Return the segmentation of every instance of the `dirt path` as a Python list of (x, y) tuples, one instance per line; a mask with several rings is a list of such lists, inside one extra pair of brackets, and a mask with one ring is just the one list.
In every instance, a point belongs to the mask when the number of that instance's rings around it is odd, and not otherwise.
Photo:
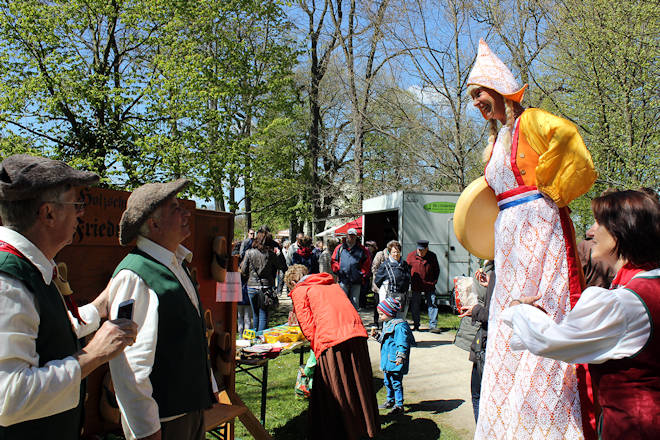
[[(411, 349), (410, 371), (404, 378), (404, 393), (406, 412), (414, 418), (417, 411), (431, 412), (438, 415), (441, 423), (451, 426), (465, 439), (473, 439), (475, 426), (470, 393), (470, 379), (472, 364), (468, 359), (468, 353), (453, 344), (454, 334), (448, 331), (437, 335), (426, 331), (413, 332), (418, 346)], [(380, 356), (380, 344), (370, 338), (368, 343), (374, 376), (382, 378), (382, 373), (379, 368)], [(362, 318), (367, 327), (372, 323), (367, 314)]]

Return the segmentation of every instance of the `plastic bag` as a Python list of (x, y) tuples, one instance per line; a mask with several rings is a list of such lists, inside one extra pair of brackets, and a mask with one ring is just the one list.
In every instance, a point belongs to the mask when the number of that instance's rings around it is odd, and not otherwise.
[(474, 280), (472, 277), (458, 276), (454, 278), (456, 308), (460, 311), (462, 307), (468, 307), (476, 305), (478, 301), (477, 293), (474, 284)]
[(296, 397), (302, 399), (306, 399), (310, 397), (311, 393), (311, 388), (312, 378), (305, 375), (304, 371), (304, 367), (299, 367), (299, 368), (295, 386), (295, 393)]
[(297, 398), (306, 399), (310, 397), (313, 384), (313, 377), (316, 366), (316, 359), (314, 353), (311, 351), (306, 366), (299, 366), (295, 387), (295, 393)]

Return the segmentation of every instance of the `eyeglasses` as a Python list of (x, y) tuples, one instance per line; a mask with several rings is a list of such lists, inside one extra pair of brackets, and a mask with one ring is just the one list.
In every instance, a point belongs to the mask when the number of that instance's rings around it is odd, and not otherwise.
[(82, 201), (71, 202), (51, 201), (46, 201), (49, 203), (55, 203), (61, 205), (72, 205), (76, 211), (78, 213), (82, 212), (85, 208), (86, 207), (86, 203)]

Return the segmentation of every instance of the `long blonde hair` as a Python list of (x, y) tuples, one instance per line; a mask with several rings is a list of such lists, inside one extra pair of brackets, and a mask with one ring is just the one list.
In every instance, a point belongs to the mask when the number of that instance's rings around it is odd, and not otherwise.
[[(504, 97), (506, 122), (505, 125), (510, 129), (503, 133), (502, 141), (508, 154), (511, 152), (511, 143), (515, 120), (514, 102)], [(489, 132), (488, 143), (482, 154), (482, 160), (485, 164), (490, 159), (499, 130), (499, 125), (497, 120), (493, 118), (489, 120)]]

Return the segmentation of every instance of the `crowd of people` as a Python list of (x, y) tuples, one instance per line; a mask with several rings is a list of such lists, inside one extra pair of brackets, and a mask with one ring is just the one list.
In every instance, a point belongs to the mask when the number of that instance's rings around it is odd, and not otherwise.
[[(489, 124), (491, 133), (485, 153), (485, 180), (496, 196), (499, 212), (493, 229), (494, 257), (475, 277), (481, 289), (477, 303), (461, 310), (479, 329), (471, 342), (472, 378), (470, 386), (478, 439), (581, 439), (660, 438), (660, 340), (654, 333), (660, 322), (660, 201), (654, 189), (609, 191), (591, 201), (595, 224), (588, 230), (586, 243), (577, 246), (567, 204), (588, 191), (597, 177), (592, 160), (574, 124), (549, 113), (520, 105), (527, 85), (520, 86), (504, 63), (482, 42), (467, 83), (468, 93)], [(191, 234), (190, 215), (176, 197), (189, 183), (186, 179), (142, 185), (131, 193), (119, 225), (119, 244), (137, 243), (114, 270), (108, 285), (91, 304), (78, 308), (57, 291), (55, 255), (71, 241), (85, 205), (76, 198), (80, 189), (99, 182), (96, 173), (75, 170), (61, 161), (26, 155), (12, 155), (0, 162), (0, 381), (0, 439), (31, 439), (53, 431), (62, 439), (79, 439), (87, 375), (108, 361), (126, 439), (204, 439), (204, 410), (217, 401), (218, 388), (211, 370), (200, 297), (188, 267), (193, 254), (181, 244)], [(422, 299), (428, 308), (429, 330), (437, 332), (439, 260), (422, 237), (404, 260), (401, 242), (392, 239), (381, 251), (374, 242), (361, 243), (357, 229), (349, 229), (344, 239), (313, 243), (312, 238), (299, 233), (293, 243), (276, 241), (264, 226), (233, 247), (239, 256), (243, 290), (239, 305), (238, 330), (269, 328), (268, 294), (287, 288), (296, 318), (317, 360), (309, 409), (309, 438), (374, 438), (380, 426), (367, 343), (368, 334), (358, 313), (370, 291), (376, 297), (373, 335), (381, 345), (381, 364), (387, 396), (381, 406), (395, 416), (404, 412), (403, 376), (408, 372), (415, 331), (419, 331)], [(132, 318), (111, 319), (127, 301), (133, 304)], [(226, 273), (227, 259), (219, 255), (216, 264)], [(79, 337), (96, 333), (83, 348)], [(406, 319), (410, 308), (413, 329)], [(591, 286), (585, 290), (585, 272)]]
[(233, 243), (234, 254), (239, 256), (239, 265), (242, 277), (243, 294), (238, 309), (238, 334), (247, 329), (261, 331), (268, 328), (268, 309), (260, 299), (264, 290), (275, 290), (280, 296), (286, 284), (283, 280), (283, 275), (289, 267), (299, 264), (306, 267), (308, 274), (328, 273), (346, 294), (356, 310), (364, 310), (367, 306), (367, 298), (371, 296), (375, 326), (379, 326), (377, 304), (387, 297), (397, 298), (401, 307), (396, 316), (405, 319), (411, 304), (415, 332), (420, 329), (420, 303), (425, 299), (429, 313), (429, 330), (437, 333), (437, 310), (436, 285), (440, 271), (437, 256), (428, 249), (429, 240), (418, 240), (416, 249), (403, 258), (401, 242), (391, 240), (380, 252), (377, 243), (371, 240), (362, 245), (356, 228), (349, 228), (345, 236), (340, 239), (331, 236), (326, 243), (319, 239), (314, 245), (311, 236), (298, 233), (295, 241), (274, 239), (268, 227), (262, 226), (259, 230), (249, 229), (246, 239)]

